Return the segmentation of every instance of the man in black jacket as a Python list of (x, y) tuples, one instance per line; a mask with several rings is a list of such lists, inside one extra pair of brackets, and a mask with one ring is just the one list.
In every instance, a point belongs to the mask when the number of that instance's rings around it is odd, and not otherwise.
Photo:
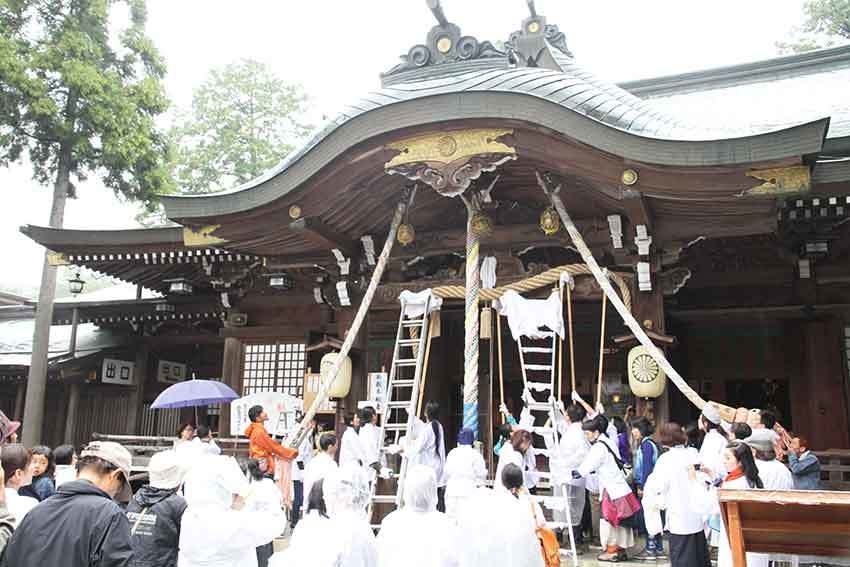
[(109, 442), (93, 442), (83, 452), (77, 464), (78, 480), (63, 484), (54, 496), (44, 501), (30, 511), (15, 531), (6, 548), (3, 560), (4, 567), (128, 567), (132, 558), (132, 548), (130, 538), (130, 526), (126, 516), (113, 499), (126, 502), (132, 495), (129, 480), (132, 456), (121, 444)]
[(134, 567), (177, 567), (181, 519), (187, 505), (183, 497), (176, 492), (182, 482), (185, 470), (180, 457), (174, 449), (153, 454), (148, 466), (150, 482), (137, 492), (127, 507), (127, 514), (130, 524), (134, 557), (131, 564)]

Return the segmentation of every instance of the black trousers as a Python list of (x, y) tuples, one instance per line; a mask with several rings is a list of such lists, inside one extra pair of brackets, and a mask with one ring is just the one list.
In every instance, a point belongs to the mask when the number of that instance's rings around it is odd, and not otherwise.
[(440, 512), (445, 513), (446, 510), (445, 505), (445, 493), (446, 487), (438, 487), (437, 490), (438, 501), (437, 506), (437, 510)]
[(703, 530), (694, 534), (684, 535), (670, 534), (669, 539), (670, 556), (671, 567), (711, 567), (711, 563), (708, 544)]
[(274, 553), (274, 547), (273, 542), (256, 547), (256, 551), (258, 562), (258, 567), (268, 567), (269, 558), (270, 559)]
[(291, 513), (291, 524), (294, 529), (300, 519), (301, 513), (301, 509), (303, 504), (304, 498), (303, 490), (304, 486), (303, 481), (295, 480), (293, 483), (293, 503)]

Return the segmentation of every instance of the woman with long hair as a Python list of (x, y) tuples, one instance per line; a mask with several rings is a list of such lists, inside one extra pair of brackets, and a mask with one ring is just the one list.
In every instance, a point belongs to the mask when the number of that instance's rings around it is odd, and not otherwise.
[(517, 429), (511, 435), (510, 442), (504, 444), (500, 452), (496, 473), (496, 479), (500, 479), (506, 466), (512, 464), (518, 467), (523, 474), (524, 480), (524, 487), (528, 490), (532, 490), (536, 484), (536, 472), (530, 469), (529, 460), (526, 458), (532, 450), (532, 436), (530, 432), (524, 429)]
[(417, 421), (415, 437), (408, 446), (407, 453), (410, 460), (409, 466), (416, 464), (421, 464), (433, 469), (437, 480), (438, 494), (437, 510), (445, 513), (445, 491), (446, 481), (444, 472), (446, 459), (444, 428), (439, 421), (440, 409), (438, 402), (432, 401), (426, 404), (425, 410), (426, 422)]

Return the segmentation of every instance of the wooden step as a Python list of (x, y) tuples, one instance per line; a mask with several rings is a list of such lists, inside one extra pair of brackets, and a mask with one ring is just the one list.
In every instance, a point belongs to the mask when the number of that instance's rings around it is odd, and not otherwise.
[(415, 380), (412, 379), (408, 380), (395, 379), (397, 380), (393, 380), (392, 387), (395, 388), (409, 388), (415, 386)]
[(400, 367), (409, 367), (416, 366), (417, 362), (417, 359), (399, 359), (394, 362), (395, 366)]
[(526, 353), (544, 353), (551, 354), (554, 349), (545, 347), (522, 347), (522, 351)]
[(525, 364), (524, 367), (526, 370), (539, 371), (551, 371), (552, 367), (551, 365), (533, 364)]

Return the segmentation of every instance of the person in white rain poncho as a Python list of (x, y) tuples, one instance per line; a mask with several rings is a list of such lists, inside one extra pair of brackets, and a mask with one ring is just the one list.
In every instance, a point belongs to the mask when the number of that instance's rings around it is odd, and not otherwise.
[(182, 518), (179, 542), (178, 567), (254, 567), (258, 566), (256, 548), (271, 541), (280, 534), (282, 523), (279, 515), (273, 511), (246, 508), (244, 498), (249, 492), (248, 482), (235, 460), (229, 457), (207, 455), (199, 459), (186, 478), (184, 489), (187, 508)]
[(414, 438), (405, 441), (404, 451), (409, 461), (409, 466), (420, 464), (430, 467), (434, 471), (438, 488), (438, 510), (445, 512), (444, 498), (446, 482), (444, 470), (446, 459), (444, 430), (439, 421), (439, 405), (433, 401), (426, 404), (425, 412), (427, 421), (423, 423), (417, 419)]
[(337, 439), (336, 435), (330, 432), (325, 432), (319, 438), (319, 453), (309, 461), (304, 472), (304, 498), (308, 500), (313, 485), (323, 479), (332, 471), (338, 468), (338, 466), (334, 459), (337, 451)]
[(446, 512), (451, 518), (456, 518), (458, 510), (463, 501), (469, 497), (476, 489), (485, 483), (487, 475), (487, 469), (483, 457), (480, 452), (473, 448), (474, 434), (471, 429), (462, 429), (458, 435), (458, 446), (449, 452), (446, 461), (445, 469), (446, 483)]
[(454, 567), (458, 565), (455, 549), (454, 525), (448, 517), (436, 511), (437, 497), (436, 475), (432, 469), (423, 465), (416, 465), (408, 471), (404, 486), (404, 507), (391, 513), (383, 520), (377, 540), (378, 547), (379, 567)]
[[(564, 496), (563, 492), (565, 487), (567, 500), (570, 510), (571, 525), (576, 545), (583, 544), (583, 535), (580, 527), (586, 501), (586, 487), (584, 478), (574, 479), (571, 473), (579, 467), (590, 450), (590, 446), (582, 429), (582, 422), (586, 415), (584, 408), (576, 402), (566, 408), (565, 414), (555, 415), (556, 428), (561, 437), (557, 446), (549, 447), (555, 442), (549, 436), (545, 437), (550, 454), (550, 465), (555, 486), (553, 492), (555, 496)], [(564, 511), (557, 510), (552, 513), (557, 522), (567, 523), (567, 516)]]
[(458, 525), (463, 527), (461, 544), (456, 547), (460, 567), (500, 566), (521, 567), (544, 567), (543, 555), (535, 531), (538, 521), (538, 509), (528, 498), (522, 483), (522, 471), (511, 463), (504, 468), (510, 489), (500, 482), (494, 490), (481, 488), (465, 501), (459, 510)]
[[(264, 512), (269, 514), (274, 520), (278, 527), (278, 533), (282, 533), (285, 526), (286, 518), (282, 508), (283, 504), (282, 494), (273, 480), (266, 477), (260, 467), (259, 461), (255, 459), (249, 459), (244, 467), (250, 486), (245, 494), (245, 510), (252, 512)], [(273, 541), (269, 539), (268, 543), (256, 547), (258, 567), (267, 567), (269, 559), (274, 552)]]
[(381, 464), (381, 456), (380, 451), (382, 444), (380, 438), (380, 430), (377, 425), (377, 415), (373, 407), (368, 406), (361, 409), (360, 414), (360, 420), (361, 424), (358, 434), (363, 450), (364, 455), (363, 466), (371, 468), (376, 472), (380, 472)]
[(526, 489), (531, 490), (535, 488), (537, 476), (536, 467), (529, 456), (533, 451), (531, 433), (524, 429), (518, 429), (513, 432), (509, 443), (505, 443), (500, 452), (495, 478), (500, 479), (503, 471), (506, 466), (510, 464), (514, 464), (523, 471), (524, 483)]
[(318, 479), (312, 486), (306, 497), (306, 511), (303, 517), (298, 523), (290, 538), (288, 547), (282, 552), (275, 554), (269, 561), (269, 567), (309, 566), (314, 567), (337, 567), (342, 565), (340, 548), (331, 544), (328, 538), (332, 525), (327, 513), (323, 489), (324, 479)]
[(330, 519), (330, 529), (328, 533), (333, 535), (332, 541), (324, 544), (336, 546), (338, 562), (333, 564), (342, 567), (375, 567), (377, 563), (377, 554), (375, 537), (366, 517), (365, 511), (370, 495), (368, 478), (363, 468), (352, 463), (348, 463), (329, 473), (323, 481), (324, 498)]

